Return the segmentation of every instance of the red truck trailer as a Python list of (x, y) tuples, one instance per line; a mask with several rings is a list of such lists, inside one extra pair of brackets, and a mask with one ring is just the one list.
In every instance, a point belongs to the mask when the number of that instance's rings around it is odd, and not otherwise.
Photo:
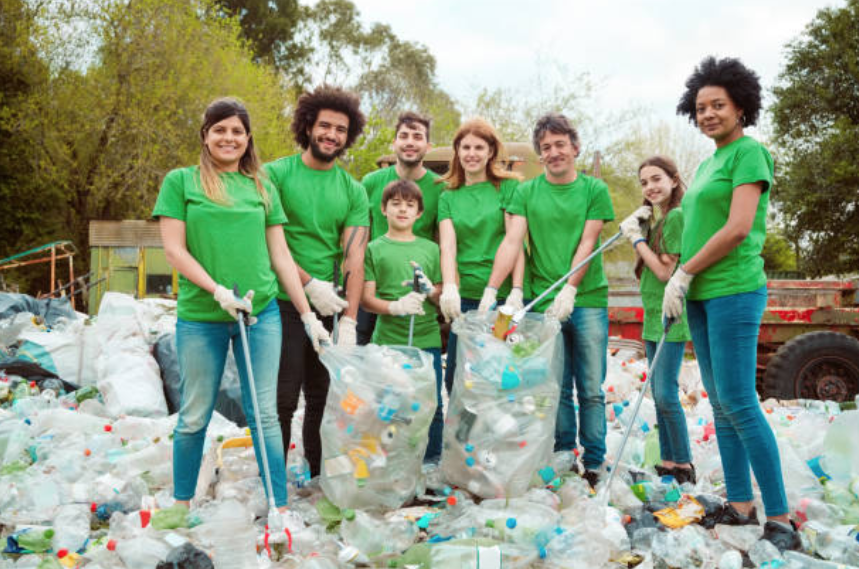
[[(768, 284), (768, 304), (761, 323), (757, 360), (758, 376), (757, 388), (761, 396), (788, 399), (798, 398), (841, 401), (852, 400), (859, 392), (859, 281), (811, 280), (770, 280)], [(643, 313), (638, 292), (629, 289), (610, 292), (610, 335), (627, 340), (641, 341)]]

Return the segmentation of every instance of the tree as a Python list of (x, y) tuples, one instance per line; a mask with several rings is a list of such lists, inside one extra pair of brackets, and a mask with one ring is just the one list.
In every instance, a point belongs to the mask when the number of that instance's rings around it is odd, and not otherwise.
[(784, 271), (795, 271), (797, 267), (796, 262), (796, 255), (788, 240), (783, 236), (779, 230), (770, 230), (767, 234), (763, 249), (761, 255), (764, 260), (764, 269), (769, 272)]
[(775, 134), (779, 147), (777, 151), (777, 189), (770, 198), (778, 204), (785, 219), (785, 227), (791, 228), (790, 240), (800, 243), (800, 267), (815, 275), (855, 272), (859, 262), (859, 163), (856, 159), (859, 154), (859, 26), (859, 0), (848, 0), (843, 8), (827, 8), (820, 11), (801, 36), (787, 46), (787, 60), (774, 91), (776, 100), (771, 109), (774, 118)]
[[(288, 95), (272, 68), (254, 62), (235, 19), (216, 17), (210, 0), (137, 0), (130, 2), (96, 0), (79, 4), (57, 2), (31, 33), (51, 75), (15, 105), (20, 130), (28, 135), (32, 152), (17, 164), (29, 182), (17, 188), (14, 202), (20, 224), (15, 227), (16, 238), (10, 241), (16, 251), (53, 239), (71, 238), (87, 259), (88, 221), (96, 219), (148, 219), (164, 175), (171, 169), (198, 162), (200, 117), (206, 105), (216, 97), (230, 95), (243, 100), (251, 113), (254, 138), (264, 157), (272, 158), (295, 150), (282, 113)], [(75, 33), (98, 40), (89, 46), (69, 36), (69, 21), (81, 22)]]

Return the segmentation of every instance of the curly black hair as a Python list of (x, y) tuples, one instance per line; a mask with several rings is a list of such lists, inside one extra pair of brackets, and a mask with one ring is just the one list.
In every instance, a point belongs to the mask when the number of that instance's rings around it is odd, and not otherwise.
[(291, 127), (295, 140), (303, 149), (307, 149), (310, 143), (310, 138), (308, 133), (314, 125), (321, 110), (330, 110), (345, 114), (349, 120), (348, 134), (343, 150), (348, 149), (362, 133), (366, 119), (360, 108), (360, 98), (355, 94), (338, 87), (323, 84), (311, 92), (305, 92), (298, 99), (293, 115), (293, 119)]
[(717, 86), (725, 89), (735, 106), (743, 111), (742, 120), (743, 126), (752, 126), (756, 124), (762, 106), (761, 87), (758, 74), (747, 67), (737, 58), (725, 58), (717, 60), (714, 56), (708, 56), (697, 66), (686, 82), (686, 90), (683, 94), (676, 109), (676, 114), (687, 116), (694, 125), (696, 121), (696, 98), (700, 89), (707, 86)]

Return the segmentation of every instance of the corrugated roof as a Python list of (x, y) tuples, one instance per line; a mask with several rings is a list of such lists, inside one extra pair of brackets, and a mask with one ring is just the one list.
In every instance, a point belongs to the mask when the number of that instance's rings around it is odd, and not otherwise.
[(158, 222), (142, 220), (125, 220), (121, 221), (91, 221), (89, 227), (89, 246), (116, 246), (161, 247), (162, 245)]

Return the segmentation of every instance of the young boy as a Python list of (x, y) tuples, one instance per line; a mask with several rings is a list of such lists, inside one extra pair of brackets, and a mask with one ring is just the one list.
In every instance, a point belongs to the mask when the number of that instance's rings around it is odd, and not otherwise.
[[(413, 227), (424, 211), (423, 198), (420, 188), (412, 181), (404, 179), (391, 182), (385, 187), (381, 202), (381, 212), (387, 219), (388, 231), (368, 245), (365, 260), (365, 280), (361, 304), (368, 312), (380, 314), (371, 341), (378, 345), (408, 345), (410, 321), (414, 315), (412, 346), (432, 354), (436, 375), (437, 409), (430, 427), (428, 444), (424, 462), (437, 462), (441, 455), (443, 418), (441, 395), (441, 337), (435, 309), (429, 302), (436, 303), (442, 286), (432, 284), (441, 281), (439, 247), (435, 242), (414, 235)], [(415, 263), (423, 270), (419, 272), (420, 292), (413, 289)]]

